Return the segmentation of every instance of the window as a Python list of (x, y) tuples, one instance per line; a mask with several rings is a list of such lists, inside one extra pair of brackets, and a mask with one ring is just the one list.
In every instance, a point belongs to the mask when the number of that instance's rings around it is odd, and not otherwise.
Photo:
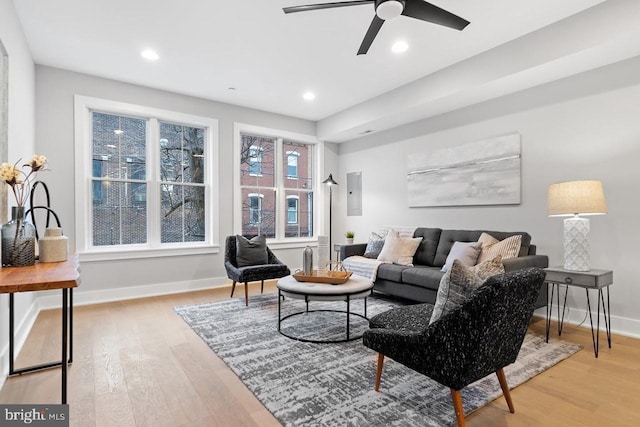
[[(94, 203), (101, 203), (103, 199), (102, 197), (103, 183), (97, 179), (92, 182), (92, 197)], [(92, 177), (102, 177), (102, 160), (98, 160), (94, 159), (92, 163)]]
[(298, 161), (299, 153), (295, 152), (288, 152), (287, 155), (287, 178), (297, 178), (298, 176)]
[[(217, 181), (213, 172), (217, 167), (216, 160), (209, 153), (216, 153), (217, 124), (215, 120), (127, 104), (76, 96), (76, 141), (76, 175), (78, 188), (85, 188), (77, 202), (77, 248), (80, 253), (115, 253), (119, 251), (209, 248), (206, 252), (217, 251), (217, 218), (212, 197), (217, 195)], [(92, 160), (90, 170), (86, 170), (84, 158)], [(93, 200), (88, 207), (86, 200)]]
[(287, 224), (289, 225), (298, 223), (298, 200), (299, 202), (298, 196), (287, 196)]
[(262, 175), (262, 163), (263, 147), (258, 147), (252, 146), (249, 150), (249, 173), (252, 175)]
[[(314, 236), (314, 223), (315, 219), (313, 210), (315, 190), (319, 144), (311, 137), (286, 133), (247, 125), (236, 124), (235, 147), (239, 174), (236, 182), (239, 214), (235, 221), (236, 232), (248, 236), (264, 234), (269, 238), (278, 240), (292, 238), (309, 238)], [(260, 163), (260, 173), (256, 174), (256, 165)]]
[(262, 213), (262, 199), (263, 195), (257, 194), (249, 194), (249, 221), (253, 226), (257, 225), (261, 223)]

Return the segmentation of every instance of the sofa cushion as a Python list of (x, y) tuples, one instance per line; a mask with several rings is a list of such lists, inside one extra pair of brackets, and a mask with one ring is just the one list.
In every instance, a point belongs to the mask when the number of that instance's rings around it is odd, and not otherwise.
[(478, 241), (479, 242), (455, 242), (448, 256), (444, 265), (441, 270), (443, 272), (447, 272), (451, 267), (453, 261), (457, 259), (464, 264), (468, 266), (473, 266), (477, 263), (482, 247), (482, 243)]
[(452, 311), (459, 306), (479, 287), (490, 277), (504, 272), (501, 256), (495, 258), (475, 266), (466, 266), (457, 260), (455, 260), (450, 271), (443, 276), (438, 290), (436, 301), (430, 323), (437, 321), (443, 316)]
[(236, 235), (236, 243), (237, 253), (236, 251), (237, 266), (240, 267), (250, 266), (267, 264), (268, 260), (268, 256), (266, 242), (266, 236), (262, 235), (254, 237), (250, 240), (241, 235)]
[(447, 258), (455, 242), (477, 242), (482, 232), (483, 231), (469, 230), (442, 230), (439, 242), (437, 247), (434, 261), (434, 265), (440, 267), (444, 266)]
[(374, 232), (372, 232), (369, 237), (369, 239), (363, 256), (367, 258), (377, 259), (382, 250), (385, 241), (384, 237)]
[(496, 257), (494, 256), (501, 255), (503, 260), (517, 257), (520, 249), (522, 237), (521, 235), (514, 235), (503, 240), (499, 240), (487, 233), (482, 233), (478, 241), (481, 245), (481, 251), (477, 260), (478, 264)]
[(420, 267), (411, 267), (407, 268), (402, 271), (402, 282), (408, 284), (430, 289), (437, 290), (443, 274), (438, 267), (430, 267), (422, 266)]
[(381, 279), (388, 280), (396, 282), (402, 282), (402, 272), (409, 267), (401, 265), (393, 264), (383, 264), (379, 266), (377, 273), (377, 279)]
[(422, 237), (422, 241), (419, 246), (414, 256), (413, 264), (418, 265), (433, 266), (436, 252), (442, 229), (438, 228), (417, 228), (414, 233), (414, 237)]
[(379, 261), (384, 261), (402, 265), (412, 265), (414, 255), (422, 239), (423, 238), (410, 238), (400, 237), (397, 231), (391, 229), (385, 238), (384, 246), (377, 259)]
[(455, 241), (468, 242), (476, 242), (484, 231), (498, 240), (503, 240), (508, 237), (515, 235), (522, 235), (521, 245), (518, 256), (524, 256), (528, 255), (529, 249), (531, 242), (531, 236), (525, 232), (506, 232), (479, 230), (442, 230), (433, 265), (441, 267), (445, 264), (448, 255)]

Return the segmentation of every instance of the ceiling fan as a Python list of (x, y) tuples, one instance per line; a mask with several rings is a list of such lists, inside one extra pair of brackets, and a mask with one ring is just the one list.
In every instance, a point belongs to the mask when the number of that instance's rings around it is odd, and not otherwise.
[(389, 20), (401, 15), (459, 30), (463, 30), (470, 22), (460, 17), (423, 0), (358, 0), (354, 1), (337, 2), (295, 6), (282, 8), (285, 14), (292, 13), (323, 9), (360, 5), (374, 2), (375, 14), (358, 52), (358, 55), (366, 54), (382, 26), (385, 21)]

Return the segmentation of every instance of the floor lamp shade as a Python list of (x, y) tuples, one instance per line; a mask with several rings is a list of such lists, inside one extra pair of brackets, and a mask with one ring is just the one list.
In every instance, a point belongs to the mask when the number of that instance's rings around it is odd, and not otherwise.
[(588, 234), (590, 229), (589, 219), (580, 217), (586, 215), (607, 214), (607, 210), (602, 183), (598, 181), (573, 181), (553, 184), (549, 187), (548, 198), (548, 216), (571, 216), (564, 220), (564, 266), (565, 270), (582, 271), (589, 271), (590, 267)]

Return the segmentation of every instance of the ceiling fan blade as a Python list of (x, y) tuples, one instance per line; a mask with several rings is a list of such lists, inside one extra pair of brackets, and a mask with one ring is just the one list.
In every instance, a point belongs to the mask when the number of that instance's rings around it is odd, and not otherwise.
[(405, 7), (401, 15), (429, 22), (458, 30), (463, 30), (470, 22), (460, 17), (423, 0), (406, 0)]
[(366, 34), (361, 45), (357, 55), (366, 54), (378, 33), (382, 26), (385, 21), (381, 19), (375, 14), (374, 17)]
[(283, 8), (284, 13), (288, 14), (289, 13), (302, 12), (307, 11), (324, 9), (358, 5), (372, 3), (376, 0), (358, 0), (354, 1), (336, 2), (316, 4), (287, 7)]

